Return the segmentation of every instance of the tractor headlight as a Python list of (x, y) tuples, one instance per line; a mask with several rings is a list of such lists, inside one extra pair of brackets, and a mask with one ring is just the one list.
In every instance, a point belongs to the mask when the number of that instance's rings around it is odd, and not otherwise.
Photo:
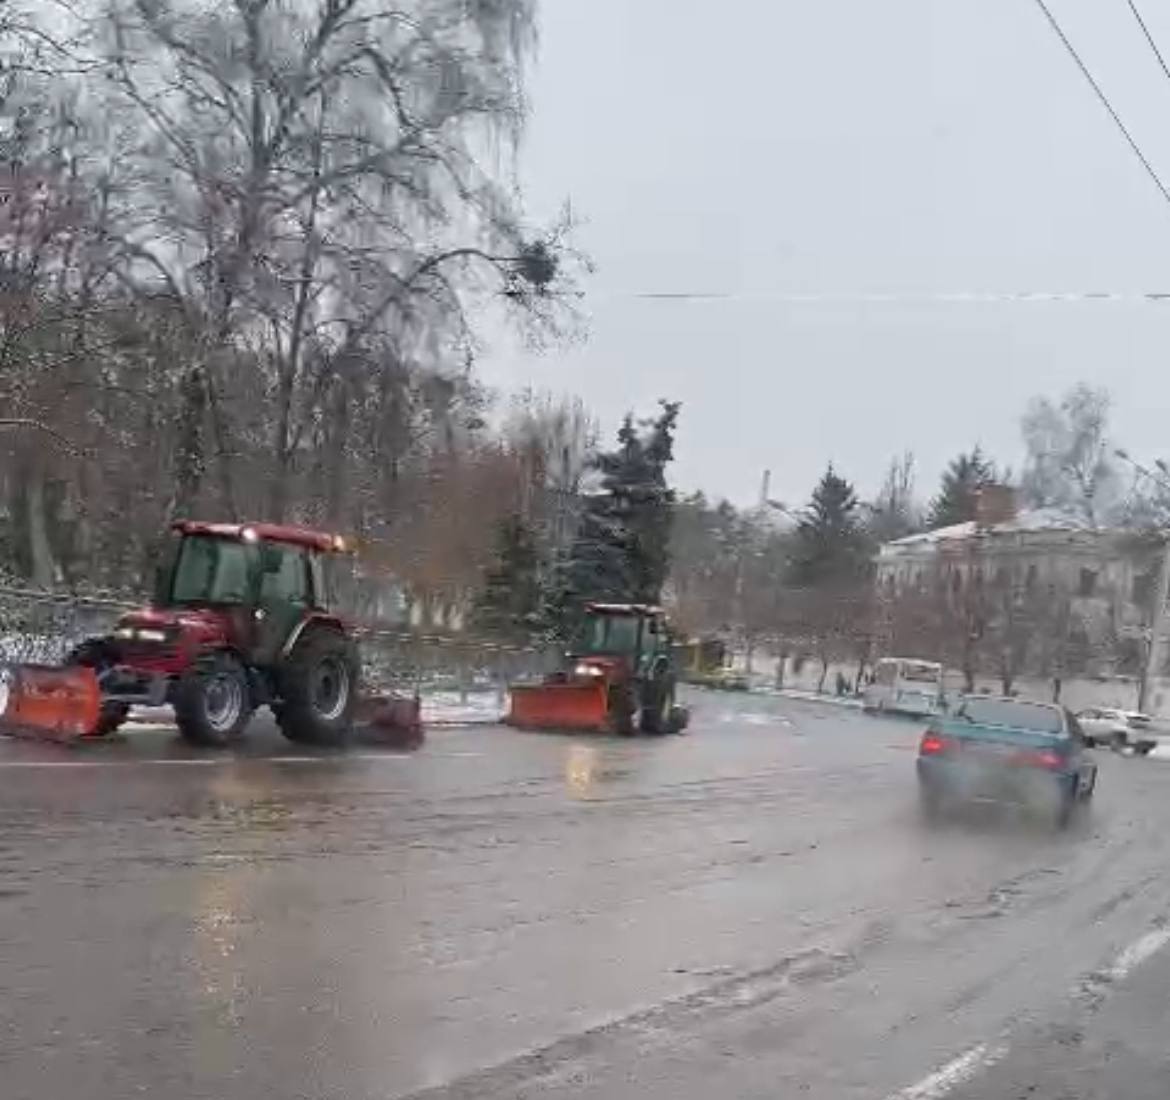
[(155, 628), (137, 628), (130, 626), (117, 627), (113, 635), (120, 640), (153, 643), (164, 643), (167, 639), (167, 633), (163, 630)]
[(581, 677), (600, 677), (604, 676), (604, 671), (600, 668), (594, 665), (581, 663), (577, 665), (574, 670), (574, 675)]

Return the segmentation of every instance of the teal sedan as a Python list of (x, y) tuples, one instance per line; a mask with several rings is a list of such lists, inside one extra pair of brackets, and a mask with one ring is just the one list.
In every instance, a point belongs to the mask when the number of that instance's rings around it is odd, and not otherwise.
[(1068, 825), (1078, 808), (1091, 799), (1096, 786), (1097, 766), (1086, 751), (1085, 737), (1074, 715), (1059, 705), (983, 696), (964, 697), (949, 716), (934, 720), (921, 738), (916, 765), (923, 813), (932, 820), (957, 805), (984, 802), (1013, 804), (1049, 815), (1060, 828)]

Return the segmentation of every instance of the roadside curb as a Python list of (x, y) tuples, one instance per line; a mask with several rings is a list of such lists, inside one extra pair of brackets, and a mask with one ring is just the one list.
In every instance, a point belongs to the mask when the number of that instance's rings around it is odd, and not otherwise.
[(862, 709), (862, 701), (852, 698), (843, 698), (831, 695), (821, 694), (794, 689), (752, 688), (750, 694), (764, 695), (772, 697), (789, 699), (795, 701), (814, 703), (848, 709), (858, 710)]

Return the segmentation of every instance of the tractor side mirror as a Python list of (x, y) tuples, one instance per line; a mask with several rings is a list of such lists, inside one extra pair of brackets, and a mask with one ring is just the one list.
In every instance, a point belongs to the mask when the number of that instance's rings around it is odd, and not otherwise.
[(170, 591), (171, 567), (167, 564), (159, 563), (154, 566), (153, 575), (153, 598), (156, 606), (165, 606), (169, 601)]

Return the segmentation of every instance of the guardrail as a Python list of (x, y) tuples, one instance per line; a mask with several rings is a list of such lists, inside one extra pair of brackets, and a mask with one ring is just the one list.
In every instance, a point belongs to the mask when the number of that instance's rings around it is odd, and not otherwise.
[[(538, 678), (555, 667), (558, 655), (555, 649), (513, 644), (488, 638), (420, 632), (363, 623), (355, 629), (361, 643), (365, 679), (373, 686), (401, 689), (427, 688), (466, 691), (496, 689), (516, 679)], [(0, 586), (0, 661), (58, 663), (83, 638), (108, 632), (120, 614), (140, 604), (134, 597), (111, 593), (89, 594), (51, 592), (25, 588)]]

